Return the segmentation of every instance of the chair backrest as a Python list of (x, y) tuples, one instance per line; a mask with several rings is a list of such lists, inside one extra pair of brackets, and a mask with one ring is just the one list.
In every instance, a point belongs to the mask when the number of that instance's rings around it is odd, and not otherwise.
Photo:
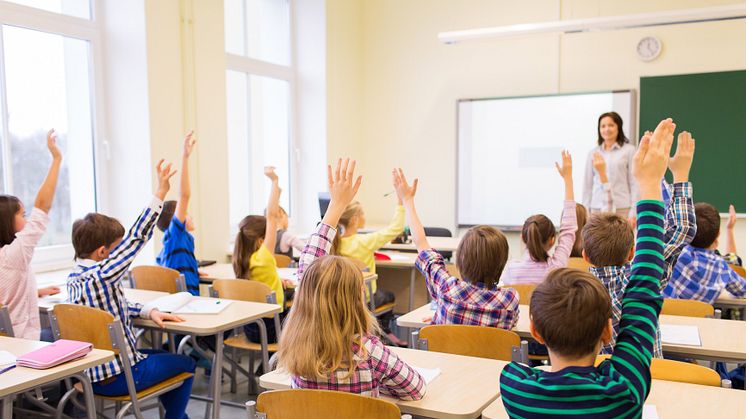
[(514, 284), (516, 285), (505, 286), (508, 288), (513, 288), (518, 292), (519, 296), (519, 304), (524, 305), (530, 305), (531, 297), (537, 285), (535, 284)]
[(744, 267), (735, 265), (729, 265), (738, 275), (744, 278), (746, 278), (746, 270)]
[[(651, 365), (651, 375), (653, 379), (680, 382), (703, 385), (721, 387), (721, 377), (715, 370), (693, 363), (684, 362), (665, 359), (653, 358)], [(603, 360), (608, 359), (611, 355), (599, 355), (596, 360), (596, 365), (600, 364)]]
[(661, 314), (694, 317), (713, 317), (715, 312), (714, 307), (709, 304), (700, 301), (680, 299), (673, 299), (665, 298), (663, 304)]
[(144, 265), (133, 267), (130, 272), (132, 280), (132, 286), (137, 289), (174, 293), (186, 291), (186, 288), (183, 277), (179, 271), (159, 266)]
[[(276, 294), (270, 287), (263, 283), (255, 280), (235, 279), (216, 279), (212, 284), (210, 288), (212, 297), (243, 301), (264, 303), (273, 304), (277, 304)], [(276, 315), (267, 315), (266, 318), (272, 318)]]
[(453, 264), (447, 264), (445, 265), (446, 269), (450, 275), (456, 277), (460, 279), (461, 278), (460, 274), (460, 270), (458, 269), (457, 265)]
[(9, 337), (14, 337), (14, 334), (11, 321), (7, 307), (0, 304), (0, 336)]
[(345, 392), (321, 390), (293, 389), (291, 390), (280, 390), (263, 392), (257, 396), (256, 410), (265, 414), (268, 418), (277, 419), (308, 417), (329, 418), (334, 417), (354, 417), (360, 419), (401, 419), (400, 409), (394, 403), (378, 398), (374, 398)]
[(581, 270), (586, 271), (591, 267), (591, 265), (581, 257), (569, 257), (567, 267)]
[(440, 227), (424, 227), (425, 234), (426, 236), (435, 237), (453, 237), (452, 233), (449, 229)]
[(513, 356), (513, 347), (520, 347), (521, 343), (520, 337), (514, 332), (492, 327), (460, 325), (432, 325), (422, 328), (419, 332), (420, 341), (427, 341), (427, 350), (432, 351), (507, 361), (511, 361)]
[(285, 255), (281, 254), (275, 254), (274, 256), (278, 268), (286, 268), (290, 266), (292, 264), (293, 260), (289, 257)]
[(74, 340), (92, 343), (94, 348), (114, 351), (116, 353), (120, 352), (115, 346), (109, 333), (105, 333), (109, 330), (110, 325), (115, 321), (114, 316), (105, 311), (82, 305), (68, 304), (56, 304), (50, 313), (50, 321), (55, 335), (55, 339), (61, 339)]

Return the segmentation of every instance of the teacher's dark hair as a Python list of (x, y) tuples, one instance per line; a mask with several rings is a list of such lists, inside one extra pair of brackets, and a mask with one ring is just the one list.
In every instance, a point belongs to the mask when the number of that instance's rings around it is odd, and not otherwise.
[(624, 134), (623, 129), (623, 121), (621, 117), (618, 113), (612, 111), (604, 113), (599, 116), (597, 128), (598, 138), (598, 146), (602, 145), (604, 141), (600, 133), (600, 129), (601, 121), (606, 117), (610, 117), (614, 122), (618, 128), (618, 132), (616, 141), (619, 146), (622, 146), (629, 141)]

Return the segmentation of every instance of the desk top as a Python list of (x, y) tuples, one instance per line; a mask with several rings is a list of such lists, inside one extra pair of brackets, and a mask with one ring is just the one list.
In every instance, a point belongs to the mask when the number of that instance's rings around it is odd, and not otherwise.
[[(453, 252), (457, 250), (458, 245), (460, 242), (460, 238), (456, 237), (432, 237), (428, 236), (427, 238), (429, 245), (437, 251), (448, 252)], [(416, 251), (415, 243), (402, 244), (388, 243), (381, 248), (387, 250), (403, 250)]]
[[(114, 357), (114, 353), (107, 350), (93, 349), (91, 353), (87, 354), (84, 358), (47, 369), (41, 370), (24, 367), (16, 367), (0, 375), (0, 398), (28, 390), (41, 385), (59, 380), (97, 365), (111, 361)], [(47, 345), (49, 343), (15, 338), (0, 337), (0, 348), (13, 354), (18, 357)]]
[(396, 268), (414, 268), (416, 260), (418, 255), (415, 253), (408, 253), (400, 252), (386, 251), (381, 253), (387, 255), (392, 259), (390, 260), (376, 260), (375, 264), (377, 268), (385, 267)]
[[(746, 398), (741, 390), (730, 389), (659, 380), (653, 380), (650, 394), (646, 401), (646, 405), (654, 405), (660, 419), (700, 418), (711, 417), (715, 418), (740, 417), (746, 417)], [(501, 398), (498, 398), (483, 411), (483, 418), (490, 419), (507, 418)]]
[[(476, 418), (493, 401), (499, 396), (499, 375), (507, 362), (471, 357), (401, 348), (390, 348), (411, 366), (425, 368), (440, 368), (442, 373), (429, 384), (424, 398), (419, 401), (402, 401), (386, 398), (398, 405), (403, 413), (439, 418)], [(260, 377), (260, 386), (269, 389), (286, 389), (290, 387), (290, 376), (282, 371), (274, 371)]]
[[(698, 327), (702, 345), (696, 346), (677, 344), (662, 343), (663, 351), (670, 354), (676, 354), (701, 359), (708, 359), (729, 360), (742, 362), (746, 360), (746, 322), (741, 321), (666, 315), (660, 315), (660, 323), (668, 325), (689, 325)], [(398, 326), (412, 328), (421, 328), (431, 323), (423, 320), (432, 317), (433, 312), (428, 304), (399, 317), (396, 322)], [(513, 331), (523, 338), (530, 338), (529, 306), (521, 304), (519, 319)]]

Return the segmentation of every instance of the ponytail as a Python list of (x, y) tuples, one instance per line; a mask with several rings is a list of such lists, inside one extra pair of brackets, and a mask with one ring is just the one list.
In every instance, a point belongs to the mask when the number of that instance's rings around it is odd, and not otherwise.
[(251, 215), (244, 218), (239, 224), (239, 230), (235, 240), (233, 256), (233, 267), (236, 277), (242, 279), (250, 279), (250, 258), (255, 252), (259, 250), (261, 240), (264, 239), (266, 230), (266, 216)]
[(549, 256), (545, 248), (546, 242), (555, 236), (555, 229), (553, 223), (545, 215), (535, 215), (528, 218), (525, 222), (522, 229), (521, 237), (526, 246), (532, 260), (539, 262), (546, 262)]
[(337, 233), (334, 238), (330, 252), (331, 255), (341, 255), (340, 251), (341, 239), (345, 233), (352, 219), (359, 214), (362, 209), (362, 205), (358, 201), (354, 201), (346, 206), (338, 222)]

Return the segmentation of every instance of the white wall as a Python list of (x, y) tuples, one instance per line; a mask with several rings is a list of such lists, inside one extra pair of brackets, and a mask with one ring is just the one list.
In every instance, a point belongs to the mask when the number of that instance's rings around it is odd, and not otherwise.
[[(391, 189), (388, 173), (391, 167), (402, 165), (412, 177), (421, 177), (417, 203), (421, 216), (426, 225), (455, 227), (455, 178), (456, 100), (466, 98), (639, 88), (640, 76), (746, 69), (746, 20), (740, 20), (564, 35), (554, 34), (444, 45), (437, 41), (437, 32), (489, 26), (634, 13), (735, 3), (740, 1), (642, 1), (579, 0), (518, 2), (486, 0), (328, 0), (328, 155), (351, 154), (358, 159), (365, 179), (360, 195), (370, 224), (386, 222), (394, 202), (380, 197)], [(635, 46), (640, 37), (653, 34), (663, 41), (663, 53), (654, 61), (646, 64), (635, 57)], [(550, 136), (552, 127), (542, 125), (538, 116), (536, 125), (526, 129), (542, 129)], [(511, 252), (515, 257), (520, 247), (514, 233), (511, 237)], [(740, 225), (738, 238), (746, 243), (746, 226)], [(590, 127), (584, 135), (592, 142), (595, 137), (595, 127)], [(505, 205), (510, 205), (512, 197), (505, 197)]]

